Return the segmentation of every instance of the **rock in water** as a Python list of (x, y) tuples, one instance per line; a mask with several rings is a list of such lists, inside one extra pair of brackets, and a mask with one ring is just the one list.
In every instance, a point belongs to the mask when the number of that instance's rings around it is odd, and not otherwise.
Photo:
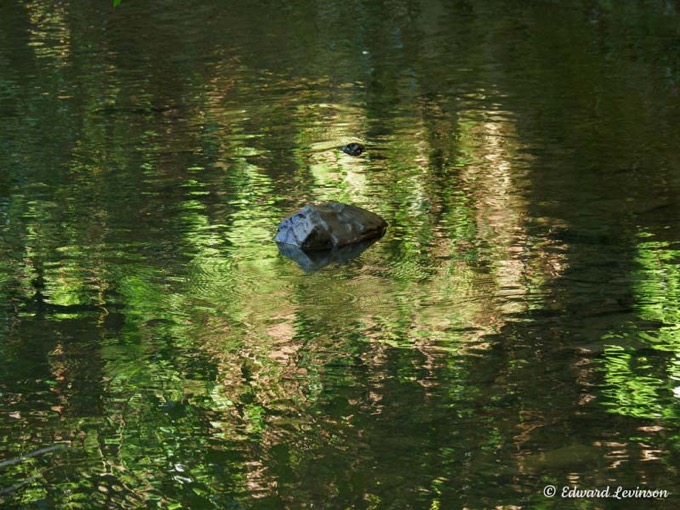
[(282, 243), (296, 246), (306, 251), (330, 249), (355, 243), (382, 236), (388, 225), (386, 221), (378, 215), (364, 209), (354, 206), (336, 202), (306, 205), (297, 213), (283, 220), (280, 225), (275, 239), (277, 243)]
[(358, 143), (349, 143), (341, 148), (342, 151), (347, 154), (353, 156), (360, 156), (364, 152), (365, 148), (364, 146)]

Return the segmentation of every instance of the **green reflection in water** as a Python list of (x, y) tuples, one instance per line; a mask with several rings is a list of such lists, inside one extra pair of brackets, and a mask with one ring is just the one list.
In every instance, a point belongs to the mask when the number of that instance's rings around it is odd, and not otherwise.
[(665, 369), (659, 374), (658, 368), (652, 364), (654, 358), (627, 352), (622, 348), (610, 346), (605, 350), (606, 362), (606, 371), (605, 380), (610, 389), (604, 389), (603, 394), (610, 401), (605, 404), (611, 405), (612, 412), (643, 418), (677, 418), (678, 414), (676, 409), (667, 405), (670, 387)]
[(677, 359), (673, 356), (664, 356), (663, 353), (680, 353), (680, 273), (676, 263), (680, 256), (675, 243), (653, 240), (654, 234), (645, 233), (639, 236), (644, 240), (637, 244), (639, 272), (635, 281), (636, 307), (640, 320), (658, 325), (650, 331), (638, 330), (634, 324), (622, 327), (622, 332), (604, 337), (609, 341), (623, 342), (628, 345), (611, 345), (604, 351), (603, 369), (607, 388), (603, 391), (604, 403), (612, 412), (642, 418), (678, 419), (677, 407), (674, 403), (677, 396)]

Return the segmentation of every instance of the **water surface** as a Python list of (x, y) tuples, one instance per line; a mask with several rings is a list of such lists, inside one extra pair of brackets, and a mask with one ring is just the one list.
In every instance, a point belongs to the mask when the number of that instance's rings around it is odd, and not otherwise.
[[(0, 4), (0, 503), (6, 508), (675, 508), (679, 502), (680, 274), (680, 13), (675, 1), (613, 2), (387, 1), (265, 2), (127, 1), (114, 11), (108, 2), (30, 0)], [(381, 214), (391, 224), (385, 237), (352, 260), (309, 272), (282, 255), (272, 240), (279, 221), (308, 201), (347, 201)], [(621, 487), (667, 490), (669, 497), (647, 500), (545, 498), (543, 489), (548, 485), (598, 489)], [(356, 159), (337, 150), (348, 142), (362, 142), (368, 150)]]

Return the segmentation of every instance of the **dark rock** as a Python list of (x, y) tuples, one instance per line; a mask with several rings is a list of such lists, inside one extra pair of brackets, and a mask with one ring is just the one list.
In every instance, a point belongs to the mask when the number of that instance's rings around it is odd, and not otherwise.
[(369, 211), (355, 206), (334, 202), (329, 202), (315, 205), (306, 205), (297, 213), (283, 220), (280, 224), (275, 238), (276, 242), (295, 246), (304, 251), (326, 250), (351, 244), (383, 236), (388, 224), (384, 219)]
[(296, 246), (277, 242), (280, 253), (297, 263), (305, 272), (310, 273), (317, 271), (330, 264), (341, 265), (347, 263), (361, 254), (377, 241), (377, 237), (369, 240), (328, 250), (304, 251)]
[(358, 143), (349, 143), (341, 148), (342, 151), (347, 154), (353, 156), (360, 156), (364, 152), (365, 148), (364, 146)]

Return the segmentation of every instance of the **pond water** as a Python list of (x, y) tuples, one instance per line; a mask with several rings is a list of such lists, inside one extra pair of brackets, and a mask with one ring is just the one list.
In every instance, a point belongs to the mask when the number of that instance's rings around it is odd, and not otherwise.
[[(0, 3), (0, 505), (4, 508), (370, 508), (375, 509), (524, 508), (678, 508), (680, 475), (680, 4), (671, 0), (538, 2), (443, 0), (204, 2), (196, 0), (125, 0), (115, 11), (109, 2), (28, 0)], [(309, 201), (345, 201), (379, 213), (390, 223), (386, 236), (352, 260), (307, 272), (280, 253), (273, 239), (279, 221)], [(657, 498), (572, 498), (561, 495), (564, 486), (582, 489), (651, 489), (669, 492)], [(360, 158), (344, 154), (338, 148), (352, 141), (367, 146)], [(543, 494), (549, 484), (559, 493), (551, 499)]]

